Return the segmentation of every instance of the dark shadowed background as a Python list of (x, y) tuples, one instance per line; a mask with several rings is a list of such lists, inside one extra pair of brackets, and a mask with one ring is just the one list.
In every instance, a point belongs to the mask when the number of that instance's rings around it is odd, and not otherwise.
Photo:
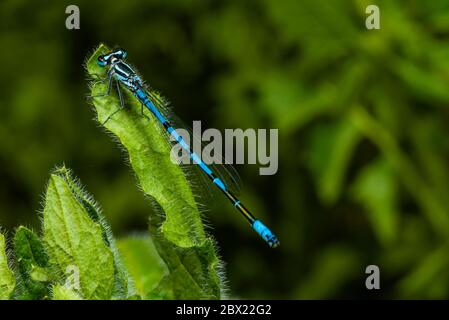
[[(279, 128), (279, 172), (273, 176), (259, 176), (258, 165), (236, 165), (243, 181), (242, 199), (276, 231), (283, 245), (272, 251), (256, 236), (226, 201), (218, 196), (207, 214), (226, 266), (232, 296), (250, 298), (449, 298), (449, 52), (449, 2), (445, 0), (419, 1), (309, 0), (187, 1), (183, 0), (121, 1), (40, 1), (2, 0), (0, 4), (0, 226), (10, 234), (20, 223), (38, 229), (41, 199), (51, 168), (64, 162), (74, 172), (102, 206), (116, 236), (146, 230), (150, 205), (135, 186), (135, 180), (119, 148), (93, 119), (95, 114), (84, 98), (88, 93), (84, 60), (100, 42), (127, 48), (130, 60), (149, 83), (170, 99), (178, 116), (188, 124), (201, 119), (204, 128)], [(381, 272), (381, 290), (369, 292), (365, 287), (365, 267), (371, 264), (379, 265)], [(381, 29), (368, 31), (365, 27), (365, 8), (370, 4), (378, 4), (381, 14)], [(81, 30), (67, 30), (65, 9), (68, 4), (77, 4), (81, 12)]]

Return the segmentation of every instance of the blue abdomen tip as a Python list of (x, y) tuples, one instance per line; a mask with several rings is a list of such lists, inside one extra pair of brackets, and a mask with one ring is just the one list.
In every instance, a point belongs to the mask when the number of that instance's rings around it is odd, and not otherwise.
[(280, 243), (276, 236), (259, 220), (255, 220), (252, 226), (255, 231), (270, 245), (270, 247), (274, 248), (279, 247)]

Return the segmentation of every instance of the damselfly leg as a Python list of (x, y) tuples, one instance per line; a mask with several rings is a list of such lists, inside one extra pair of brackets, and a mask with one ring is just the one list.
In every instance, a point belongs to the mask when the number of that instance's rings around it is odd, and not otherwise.
[[(107, 119), (102, 123), (103, 127), (115, 114), (124, 109), (125, 105), (123, 95), (121, 91), (120, 86), (118, 81), (116, 81), (116, 87), (119, 99), (120, 105), (121, 106), (107, 117)], [(109, 88), (113, 87), (110, 84)], [(111, 77), (111, 84), (113, 80)]]
[(102, 123), (103, 126), (117, 113), (123, 109), (125, 105), (123, 95), (120, 88), (119, 82), (114, 80), (112, 72), (108, 72), (108, 74), (104, 79), (94, 82), (94, 85), (101, 83), (101, 84), (107, 82), (105, 81), (109, 81), (108, 84), (108, 88), (106, 92), (101, 94), (86, 97), (89, 99), (92, 99), (101, 97), (105, 97), (110, 95), (112, 91), (113, 82), (115, 82), (120, 104), (120, 107), (109, 115), (106, 120)]
[(109, 96), (112, 89), (112, 86), (113, 78), (111, 73), (107, 73), (109, 74), (102, 80), (100, 80), (94, 83), (94, 85), (101, 83), (106, 83), (104, 82), (109, 81), (108, 86), (108, 88), (106, 92), (101, 94), (95, 95), (91, 95), (87, 96), (88, 99), (92, 99), (100, 97)]

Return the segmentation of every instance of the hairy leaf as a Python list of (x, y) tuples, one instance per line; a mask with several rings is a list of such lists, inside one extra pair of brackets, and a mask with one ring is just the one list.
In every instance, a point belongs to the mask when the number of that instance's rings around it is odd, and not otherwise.
[(126, 298), (135, 294), (134, 288), (128, 272), (124, 267), (113, 236), (108, 223), (102, 214), (99, 206), (87, 192), (83, 188), (80, 182), (75, 178), (67, 168), (61, 167), (54, 172), (64, 179), (79, 203), (82, 205), (93, 221), (99, 224), (102, 230), (102, 235), (104, 240), (111, 250), (114, 256), (115, 279), (113, 296), (116, 298)]
[[(116, 92), (106, 96), (99, 96), (107, 91), (108, 83), (98, 81), (92, 85), (91, 95), (98, 96), (92, 100), (100, 123), (115, 135), (128, 152), (130, 164), (135, 172), (140, 186), (144, 193), (154, 199), (157, 205), (164, 213), (164, 219), (159, 221), (159, 213), (152, 213), (151, 218), (157, 225), (152, 231), (159, 253), (166, 263), (170, 272), (170, 276), (179, 275), (179, 270), (183, 270), (182, 277), (176, 277), (176, 281), (171, 281), (174, 297), (181, 296), (179, 292), (183, 290), (183, 297), (197, 297), (197, 289), (193, 290), (192, 283), (198, 288), (202, 298), (218, 298), (220, 294), (220, 280), (218, 274), (219, 263), (212, 240), (208, 238), (204, 230), (199, 211), (187, 179), (181, 167), (173, 163), (170, 158), (170, 146), (163, 128), (150, 113), (145, 110), (145, 117), (141, 113), (141, 105), (126, 88), (122, 88), (126, 101), (126, 108), (116, 113), (105, 123), (110, 116), (121, 107)], [(87, 69), (91, 77), (102, 79), (106, 78), (106, 70), (98, 66), (96, 61), (99, 55), (109, 51), (106, 46), (101, 45), (90, 58), (87, 63)]]
[(93, 221), (88, 212), (72, 189), (70, 183), (56, 171), (50, 178), (46, 194), (44, 213), (44, 238), (48, 247), (48, 252), (52, 262), (58, 266), (61, 273), (65, 273), (69, 269), (79, 271), (79, 285), (82, 296), (87, 299), (110, 299), (114, 289), (114, 259), (112, 251), (105, 242), (102, 226), (98, 223)]
[(8, 300), (13, 292), (15, 285), (15, 278), (13, 273), (10, 269), (8, 264), (8, 260), (6, 252), (5, 238), (3, 234), (0, 233), (0, 300)]
[(136, 289), (141, 296), (147, 298), (156, 298), (153, 292), (157, 287), (162, 278), (169, 273), (166, 265), (159, 255), (150, 236), (133, 236), (127, 237), (118, 241), (118, 247), (123, 258), (123, 260), (126, 266), (133, 278)]
[(17, 289), (17, 297), (20, 299), (30, 299), (34, 300), (39, 299), (48, 299), (50, 295), (50, 287), (49, 283), (51, 275), (49, 268), (49, 258), (46, 252), (43, 244), (39, 237), (34, 232), (22, 226), (17, 229), (14, 239), (14, 244), (15, 254), (19, 275), (19, 285)]

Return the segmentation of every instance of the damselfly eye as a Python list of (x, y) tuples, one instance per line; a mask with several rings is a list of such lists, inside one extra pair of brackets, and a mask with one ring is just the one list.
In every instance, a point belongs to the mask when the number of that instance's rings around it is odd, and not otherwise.
[(127, 54), (127, 52), (123, 49), (119, 48), (115, 50), (114, 55), (116, 57), (119, 59), (122, 59), (126, 58)]
[(107, 61), (105, 59), (103, 55), (102, 55), (100, 56), (99, 56), (97, 61), (98, 65), (103, 67), (107, 65)]

